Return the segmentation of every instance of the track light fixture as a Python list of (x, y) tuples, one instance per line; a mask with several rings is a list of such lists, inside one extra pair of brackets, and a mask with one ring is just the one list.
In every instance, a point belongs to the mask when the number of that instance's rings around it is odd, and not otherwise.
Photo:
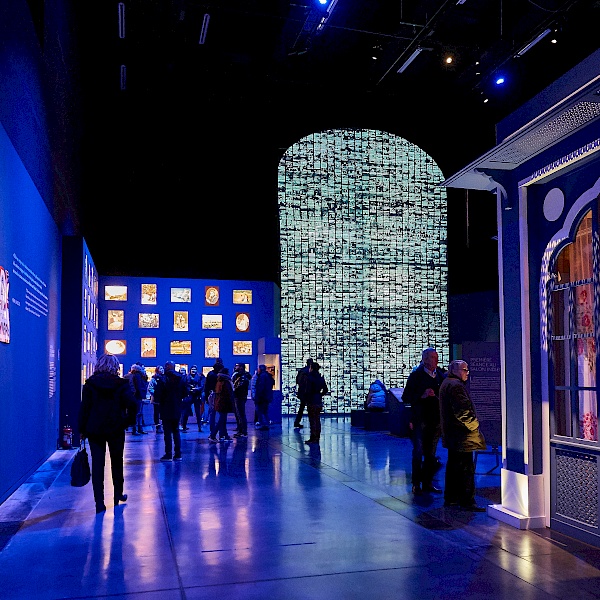
[(521, 57), (539, 42), (546, 36), (552, 32), (552, 29), (548, 28), (543, 31), (535, 38), (526, 45), (520, 50), (516, 53), (515, 57)]
[(403, 73), (406, 69), (417, 57), (420, 53), (426, 50), (431, 50), (431, 48), (417, 47), (407, 59), (400, 67), (397, 71), (398, 74)]

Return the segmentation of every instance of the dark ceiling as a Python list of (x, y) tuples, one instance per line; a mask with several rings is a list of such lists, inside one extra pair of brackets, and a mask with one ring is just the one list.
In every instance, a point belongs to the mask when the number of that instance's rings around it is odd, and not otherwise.
[[(322, 9), (315, 0), (284, 1), (228, 0), (126, 0), (120, 29), (118, 1), (96, 5), (81, 15), (78, 26), (83, 43), (82, 62), (84, 103), (83, 206), (82, 229), (101, 274), (278, 280), (277, 164), (284, 150), (305, 134), (335, 127), (358, 127), (382, 129), (406, 137), (432, 155), (447, 177), (494, 145), (494, 124), (598, 48), (599, 0), (369, 0), (335, 0)], [(450, 190), (449, 256), (465, 251), (494, 262), (495, 207), (490, 197), (470, 208), (467, 230), (464, 191)], [(552, 31), (520, 58), (515, 55), (546, 28)], [(401, 74), (397, 71), (418, 46), (424, 49)], [(499, 73), (507, 77), (503, 88), (493, 83)], [(450, 67), (442, 62), (449, 52), (455, 57)], [(204, 43), (200, 43), (203, 21), (206, 25)]]

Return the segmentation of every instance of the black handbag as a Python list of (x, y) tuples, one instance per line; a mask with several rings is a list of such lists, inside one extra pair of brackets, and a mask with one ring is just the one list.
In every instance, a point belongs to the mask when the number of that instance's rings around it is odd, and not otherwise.
[(88, 455), (86, 447), (85, 440), (82, 440), (79, 448), (73, 460), (70, 473), (71, 477), (71, 486), (78, 487), (83, 487), (91, 480), (91, 472)]

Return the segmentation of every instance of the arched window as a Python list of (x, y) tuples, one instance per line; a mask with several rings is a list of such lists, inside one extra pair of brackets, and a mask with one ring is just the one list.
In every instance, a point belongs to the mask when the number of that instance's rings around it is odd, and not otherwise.
[(551, 379), (553, 420), (551, 433), (553, 437), (569, 437), (575, 440), (598, 441), (597, 385), (596, 381), (598, 324), (597, 319), (598, 303), (593, 274), (599, 248), (592, 241), (598, 238), (598, 207), (596, 205), (585, 213), (578, 225), (573, 240), (560, 251), (554, 262), (553, 277), (550, 284), (551, 298), (550, 312), (551, 366)]

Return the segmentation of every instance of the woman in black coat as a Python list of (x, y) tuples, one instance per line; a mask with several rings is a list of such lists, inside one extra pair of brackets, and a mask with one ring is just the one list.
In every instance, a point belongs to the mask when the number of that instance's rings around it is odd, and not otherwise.
[(127, 495), (123, 494), (123, 458), (126, 428), (136, 423), (137, 405), (134, 393), (128, 380), (119, 376), (119, 361), (114, 355), (104, 354), (98, 360), (93, 375), (86, 380), (82, 389), (82, 398), (78, 421), (81, 438), (89, 441), (92, 462), (91, 475), (93, 490), (97, 513), (104, 512), (106, 508), (104, 501), (104, 473), (107, 444), (110, 454), (114, 501), (115, 505), (127, 500)]

